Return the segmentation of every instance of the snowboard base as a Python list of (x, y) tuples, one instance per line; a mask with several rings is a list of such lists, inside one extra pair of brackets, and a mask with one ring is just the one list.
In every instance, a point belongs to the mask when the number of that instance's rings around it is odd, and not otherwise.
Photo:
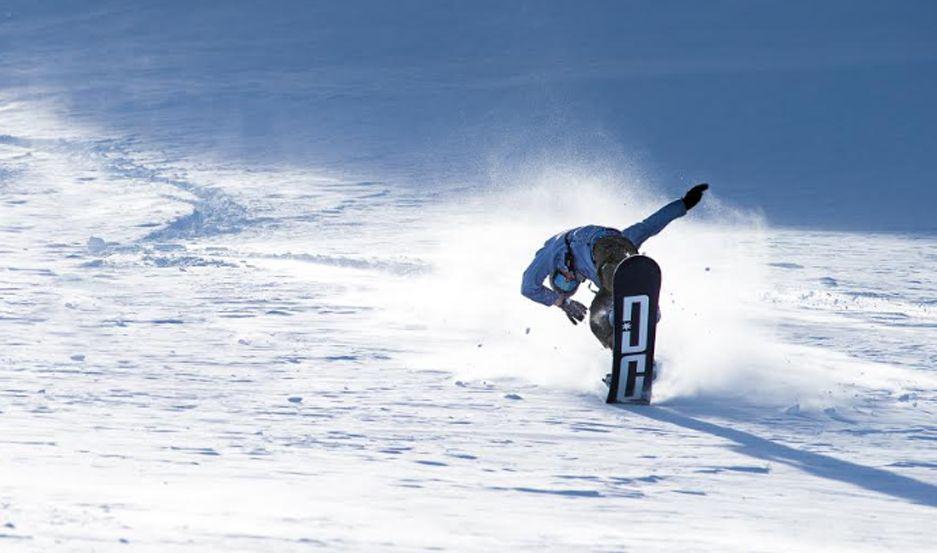
[[(642, 394), (642, 397), (632, 398), (622, 398), (616, 401), (607, 401), (607, 403), (626, 404), (632, 404), (649, 405), (651, 399), (649, 395), (645, 398)], [(603, 377), (602, 382), (607, 388), (611, 388), (612, 373), (607, 373), (605, 377)]]
[(609, 389), (607, 403), (650, 404), (654, 374), (654, 351), (661, 279), (660, 267), (648, 256), (636, 255), (625, 259), (616, 269), (614, 283), (612, 370), (608, 383)]

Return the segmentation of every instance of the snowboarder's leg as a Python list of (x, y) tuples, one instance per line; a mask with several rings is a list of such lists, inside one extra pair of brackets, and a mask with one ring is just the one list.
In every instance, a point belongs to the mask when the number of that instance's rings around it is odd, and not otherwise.
[(613, 236), (599, 238), (593, 248), (592, 253), (600, 278), (600, 289), (590, 307), (590, 327), (593, 333), (606, 349), (612, 349), (613, 343), (612, 318), (613, 314), (613, 284), (615, 271), (620, 263), (625, 259), (637, 252), (631, 242), (622, 236)]
[(604, 289), (600, 289), (593, 300), (590, 307), (590, 329), (603, 346), (608, 349), (612, 349), (613, 337), (613, 328), (612, 324), (613, 308), (613, 295), (610, 290)]
[(628, 257), (637, 253), (635, 246), (626, 237), (615, 235), (598, 239), (593, 247), (592, 254), (600, 279), (600, 287), (609, 291), (613, 289), (614, 274), (619, 264)]
[[(613, 348), (613, 325), (612, 321), (613, 315), (613, 294), (609, 291), (600, 289), (594, 298), (589, 309), (589, 319), (590, 329), (603, 346), (607, 349)], [(657, 321), (660, 322), (660, 312), (658, 309), (657, 316)]]

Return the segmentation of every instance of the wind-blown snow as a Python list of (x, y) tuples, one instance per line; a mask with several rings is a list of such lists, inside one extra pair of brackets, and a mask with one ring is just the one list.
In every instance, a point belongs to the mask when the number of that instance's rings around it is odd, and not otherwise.
[(154, 149), (75, 124), (42, 103), (4, 101), (0, 164), (0, 227), (3, 348), (0, 352), (0, 525), (2, 550), (254, 550), (363, 549), (542, 550), (695, 549), (743, 551), (931, 549), (930, 522), (937, 507), (934, 342), (937, 259), (934, 238), (773, 230), (757, 217), (731, 210), (715, 188), (704, 204), (644, 247), (665, 269), (659, 352), (663, 367), (654, 407), (607, 407), (599, 379), (609, 362), (585, 327), (571, 327), (561, 313), (526, 301), (518, 294), (521, 271), (544, 239), (563, 228), (588, 223), (624, 226), (669, 200), (632, 169), (595, 168), (564, 158), (493, 172), (488, 186), (429, 196), (371, 181), (346, 180), (297, 168), (258, 168), (164, 159)]
[[(937, 239), (932, 234), (935, 92), (933, 7), (925, 3), (827, 2), (823, 4), (645, 3), (475, 2), (11, 2), (0, 5), (0, 551), (636, 551), (933, 551), (937, 480)], [(607, 406), (601, 380), (610, 362), (586, 327), (519, 295), (521, 273), (547, 236), (588, 222), (622, 227), (648, 215), (698, 179), (713, 184), (701, 205), (644, 246), (665, 270), (658, 354), (662, 366), (652, 407)], [(905, 229), (916, 235), (777, 229), (776, 222), (814, 228)]]

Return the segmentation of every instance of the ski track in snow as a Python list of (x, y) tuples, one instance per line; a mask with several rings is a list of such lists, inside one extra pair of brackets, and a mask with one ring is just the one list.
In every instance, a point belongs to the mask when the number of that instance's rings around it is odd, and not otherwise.
[[(652, 544), (656, 550), (790, 551), (795, 550), (932, 550), (937, 481), (935, 362), (935, 239), (780, 231), (771, 233), (765, 268), (779, 286), (761, 291), (767, 320), (790, 343), (894, 368), (896, 372), (858, 383), (842, 376), (851, 398), (824, 406), (743, 402), (734, 397), (678, 394), (653, 407), (606, 407), (600, 387), (573, 389), (525, 377), (538, 367), (521, 367), (511, 376), (492, 378), (447, 366), (424, 368), (409, 363), (414, 356), (457, 360), (491, 344), (396, 312), (410, 278), (431, 278), (440, 267), (438, 236), (419, 228), (425, 221), (462, 220), (457, 205), (432, 202), (379, 184), (317, 177), (300, 170), (257, 170), (166, 159), (137, 143), (78, 131), (27, 104), (7, 102), (0, 139), (0, 322), (4, 344), (0, 353), (0, 551), (95, 550), (184, 551), (420, 550), (632, 550)], [(546, 347), (543, 342), (517, 341), (515, 349)], [(879, 264), (897, 258), (902, 266)]]

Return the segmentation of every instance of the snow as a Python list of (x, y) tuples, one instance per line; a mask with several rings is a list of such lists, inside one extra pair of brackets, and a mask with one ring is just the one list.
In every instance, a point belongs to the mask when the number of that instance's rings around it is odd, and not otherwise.
[[(145, 156), (83, 128), (78, 137), (48, 142), (32, 138), (52, 116), (29, 104), (18, 104), (1, 149), (3, 176), (3, 340), (0, 397), (4, 451), (0, 480), (4, 550), (154, 550), (454, 549), (618, 550), (642, 547), (742, 551), (932, 549), (929, 522), (937, 505), (934, 350), (936, 245), (934, 238), (771, 230), (755, 219), (709, 207), (678, 222), (646, 246), (666, 269), (660, 348), (663, 370), (653, 407), (605, 406), (600, 379), (609, 363), (586, 330), (523, 300), (516, 290), (523, 264), (549, 229), (579, 220), (630, 221), (654, 205), (652, 199), (625, 205), (614, 201), (615, 184), (541, 167), (512, 189), (428, 201), (378, 185), (316, 178), (275, 189), (280, 196), (253, 207), (281, 177), (285, 183), (302, 176), (220, 168), (113, 163)], [(584, 189), (607, 198), (600, 210), (576, 198)], [(579, 179), (574, 193), (556, 183)]]
[[(433, 65), (422, 88), (403, 65), (369, 80), (369, 67), (321, 68), (310, 77), (292, 65), (297, 30), (276, 14), (283, 36), (249, 41), (195, 17), (182, 22), (152, 6), (133, 13), (105, 3), (78, 18), (49, 7), (19, 25), (19, 7), (6, 13), (0, 36), (24, 40), (23, 51), (0, 62), (9, 81), (0, 85), (0, 551), (306, 551), (310, 550), (597, 551), (934, 551), (932, 524), (937, 503), (937, 301), (937, 238), (931, 234), (822, 231), (775, 227), (714, 182), (702, 204), (644, 246), (664, 272), (658, 347), (661, 370), (652, 406), (608, 406), (601, 380), (611, 362), (585, 327), (519, 296), (520, 274), (544, 239), (565, 228), (588, 223), (625, 227), (673, 198), (672, 184), (642, 170), (641, 154), (601, 160), (560, 147), (558, 155), (524, 154), (520, 147), (497, 159), (475, 160), (477, 173), (448, 179), (468, 162), (430, 159), (478, 137), (440, 140), (440, 129), (422, 120), (407, 157), (389, 153), (393, 125), (412, 111), (386, 98), (414, 94), (436, 118), (445, 103), (425, 91), (449, 89), (457, 69)], [(312, 123), (290, 111), (304, 94), (358, 107)], [(54, 29), (67, 41), (119, 45), (106, 63), (80, 47), (62, 61), (40, 28)], [(475, 75), (476, 94), (498, 94), (513, 71), (509, 61), (493, 68), (496, 86)], [(166, 19), (166, 36), (147, 31), (145, 45), (135, 39), (148, 18)], [(465, 121), (487, 105), (466, 92)], [(281, 151), (266, 141), (281, 134), (299, 150)], [(360, 58), (359, 43), (335, 44), (352, 61)], [(256, 57), (227, 55), (217, 45), (260, 52)], [(430, 176), (409, 180), (424, 165), (438, 165)], [(351, 127), (348, 114), (377, 116)], [(103, 34), (85, 39), (79, 31), (89, 25)], [(507, 145), (526, 140), (506, 131)]]

